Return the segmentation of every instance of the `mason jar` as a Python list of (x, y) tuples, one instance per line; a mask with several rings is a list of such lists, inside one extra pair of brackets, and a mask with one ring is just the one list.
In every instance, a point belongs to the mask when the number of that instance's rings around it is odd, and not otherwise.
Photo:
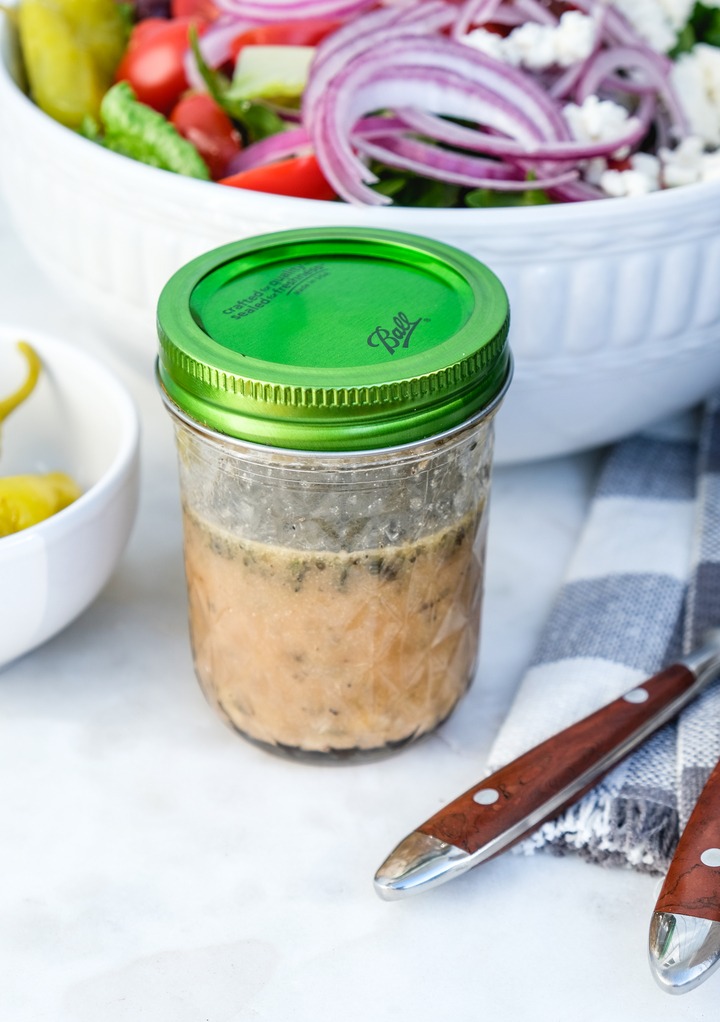
[(227, 245), (191, 261), (169, 280), (158, 302), (158, 384), (174, 424), (177, 443), (191, 642), (195, 672), (208, 700), (235, 731), (268, 750), (294, 757), (327, 761), (385, 755), (431, 732), (449, 716), (473, 680), (478, 650), (495, 413), (511, 377), (508, 297), (491, 270), (459, 250), (429, 239), (382, 230), (322, 228), (279, 232)]

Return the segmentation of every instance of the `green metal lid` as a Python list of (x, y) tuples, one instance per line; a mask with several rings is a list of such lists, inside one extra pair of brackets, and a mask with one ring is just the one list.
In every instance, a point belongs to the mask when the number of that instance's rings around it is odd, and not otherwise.
[(170, 400), (190, 418), (222, 434), (276, 447), (307, 450), (346, 451), (387, 447), (422, 439), (452, 428), (491, 404), (508, 384), (510, 358), (507, 342), (509, 314), (506, 292), (496, 276), (473, 257), (445, 244), (408, 234), (372, 229), (310, 229), (273, 233), (226, 245), (191, 261), (168, 281), (158, 301), (159, 380)]

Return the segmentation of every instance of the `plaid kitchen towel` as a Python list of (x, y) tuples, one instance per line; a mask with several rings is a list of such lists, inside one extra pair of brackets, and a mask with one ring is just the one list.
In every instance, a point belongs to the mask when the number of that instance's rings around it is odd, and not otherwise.
[[(609, 452), (577, 547), (533, 659), (492, 750), (490, 767), (494, 769), (625, 692), (698, 643), (706, 627), (720, 624), (720, 395), (707, 402), (703, 410), (621, 442)], [(574, 852), (598, 863), (626, 865), (653, 873), (665, 873), (680, 834), (706, 779), (720, 756), (720, 683), (716, 683), (612, 772), (593, 791), (516, 847), (527, 854), (544, 847), (559, 854)]]

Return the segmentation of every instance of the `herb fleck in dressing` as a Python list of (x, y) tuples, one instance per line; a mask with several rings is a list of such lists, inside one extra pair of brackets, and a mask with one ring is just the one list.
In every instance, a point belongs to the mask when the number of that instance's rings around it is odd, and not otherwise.
[(186, 568), (195, 669), (206, 694), (236, 730), (263, 744), (312, 753), (375, 751), (400, 744), (428, 732), (448, 716), (471, 682), (477, 650), (483, 570), (482, 506), (459, 522), (414, 543), (372, 550), (313, 553), (257, 543), (222, 534), (186, 509), (184, 517)]

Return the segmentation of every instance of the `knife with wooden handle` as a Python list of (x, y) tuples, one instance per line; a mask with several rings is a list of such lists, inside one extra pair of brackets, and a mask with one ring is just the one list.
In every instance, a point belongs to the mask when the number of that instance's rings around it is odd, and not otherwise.
[(720, 629), (714, 629), (706, 635), (704, 645), (592, 714), (561, 731), (476, 784), (413, 831), (390, 854), (375, 875), (375, 889), (382, 899), (393, 900), (439, 885), (506, 850), (586, 793), (615, 765), (676, 714), (720, 673)]
[(682, 993), (692, 990), (710, 976), (720, 963), (720, 763), (710, 775), (682, 834), (661, 889), (651, 921), (649, 939), (649, 952), (651, 969), (660, 986), (669, 993)]

